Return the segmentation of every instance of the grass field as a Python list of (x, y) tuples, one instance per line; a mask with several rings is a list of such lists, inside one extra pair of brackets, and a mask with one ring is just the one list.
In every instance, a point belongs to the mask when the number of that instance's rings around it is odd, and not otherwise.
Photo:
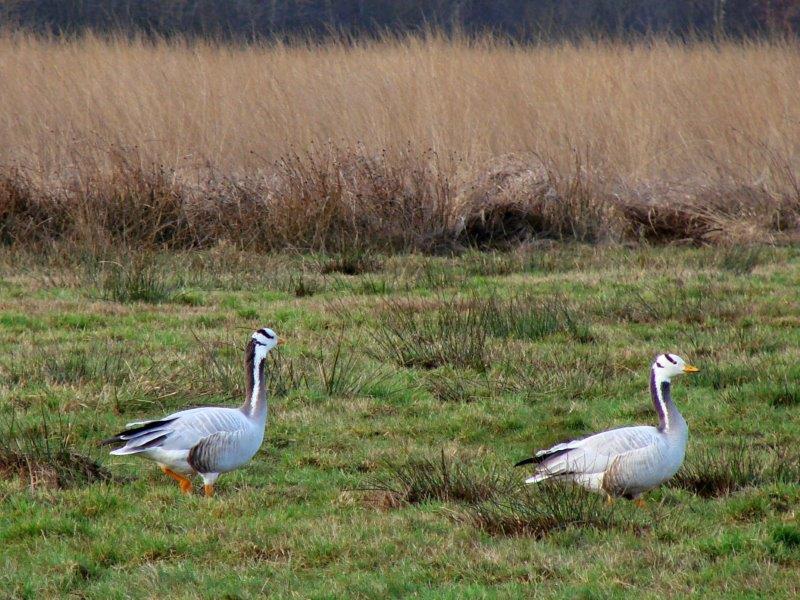
[[(467, 253), (455, 258), (371, 255), (247, 255), (225, 245), (199, 253), (140, 254), (114, 260), (2, 251), (0, 273), (0, 588), (2, 597), (147, 598), (350, 598), (687, 597), (796, 597), (800, 590), (800, 460), (799, 251), (795, 248), (640, 248), (532, 245), (507, 254)], [(186, 497), (149, 462), (106, 456), (97, 443), (129, 422), (189, 405), (239, 403), (244, 386), (240, 351), (253, 327), (269, 325), (288, 341), (270, 362), (271, 413), (264, 446), (247, 468), (222, 477), (215, 498)], [(676, 382), (673, 393), (691, 428), (687, 465), (671, 483), (649, 494), (647, 509), (551, 487), (520, 489), (523, 471), (510, 466), (533, 450), (564, 438), (631, 422), (655, 422), (646, 379), (653, 355), (664, 350), (677, 353), (703, 369)]]

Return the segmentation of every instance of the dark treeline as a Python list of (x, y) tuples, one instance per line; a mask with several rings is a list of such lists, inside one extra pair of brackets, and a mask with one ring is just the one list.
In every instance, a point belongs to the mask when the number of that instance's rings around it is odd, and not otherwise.
[(362, 37), (431, 29), (448, 32), (456, 31), (472, 34), (491, 32), (522, 41), (548, 40), (592, 36), (626, 38), (652, 34), (698, 38), (733, 36), (793, 35), (800, 31), (800, 0), (6, 0), (0, 3), (0, 24), (53, 34), (73, 34), (88, 30), (105, 33), (120, 32), (164, 36), (176, 35), (242, 39), (278, 38), (304, 36), (323, 37), (332, 33)]

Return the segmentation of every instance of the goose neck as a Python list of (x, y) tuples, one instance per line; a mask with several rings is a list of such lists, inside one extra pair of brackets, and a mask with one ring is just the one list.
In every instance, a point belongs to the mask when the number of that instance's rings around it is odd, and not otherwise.
[(681, 431), (686, 428), (686, 423), (672, 399), (671, 394), (671, 382), (669, 378), (660, 376), (654, 368), (651, 372), (651, 378), (650, 382), (651, 394), (655, 409), (659, 417), (659, 431), (667, 433), (677, 431)]
[(266, 421), (268, 407), (267, 394), (265, 376), (265, 362), (267, 353), (265, 349), (258, 345), (254, 345), (252, 352), (248, 352), (245, 362), (246, 375), (247, 381), (245, 402), (241, 409), (250, 419)]

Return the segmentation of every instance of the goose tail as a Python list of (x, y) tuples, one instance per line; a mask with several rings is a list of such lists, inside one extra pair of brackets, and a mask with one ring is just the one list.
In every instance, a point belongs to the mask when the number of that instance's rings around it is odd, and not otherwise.
[(168, 427), (176, 418), (172, 418), (145, 422), (130, 423), (127, 429), (111, 437), (100, 442), (100, 445), (124, 444), (122, 446), (111, 451), (111, 455), (125, 455), (138, 453), (153, 447), (157, 446), (167, 438), (170, 432)]
[(549, 479), (552, 475), (549, 473), (540, 472), (529, 478), (525, 479), (525, 484), (532, 484)]

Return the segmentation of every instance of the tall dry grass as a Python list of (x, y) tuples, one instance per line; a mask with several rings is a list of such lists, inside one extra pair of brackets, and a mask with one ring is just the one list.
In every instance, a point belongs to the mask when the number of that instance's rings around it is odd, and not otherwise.
[(453, 243), (489, 244), (541, 235), (593, 241), (633, 239), (716, 241), (723, 239), (783, 240), (796, 234), (800, 209), (800, 48), (791, 42), (676, 45), (663, 41), (637, 45), (594, 43), (532, 47), (514, 46), (495, 40), (446, 40), (435, 35), (358, 44), (227, 46), (204, 42), (105, 40), (89, 36), (68, 42), (7, 33), (0, 40), (0, 233), (6, 244), (62, 237), (190, 246), (230, 239), (239, 244), (264, 249), (290, 246), (328, 250), (359, 246), (430, 250)]

